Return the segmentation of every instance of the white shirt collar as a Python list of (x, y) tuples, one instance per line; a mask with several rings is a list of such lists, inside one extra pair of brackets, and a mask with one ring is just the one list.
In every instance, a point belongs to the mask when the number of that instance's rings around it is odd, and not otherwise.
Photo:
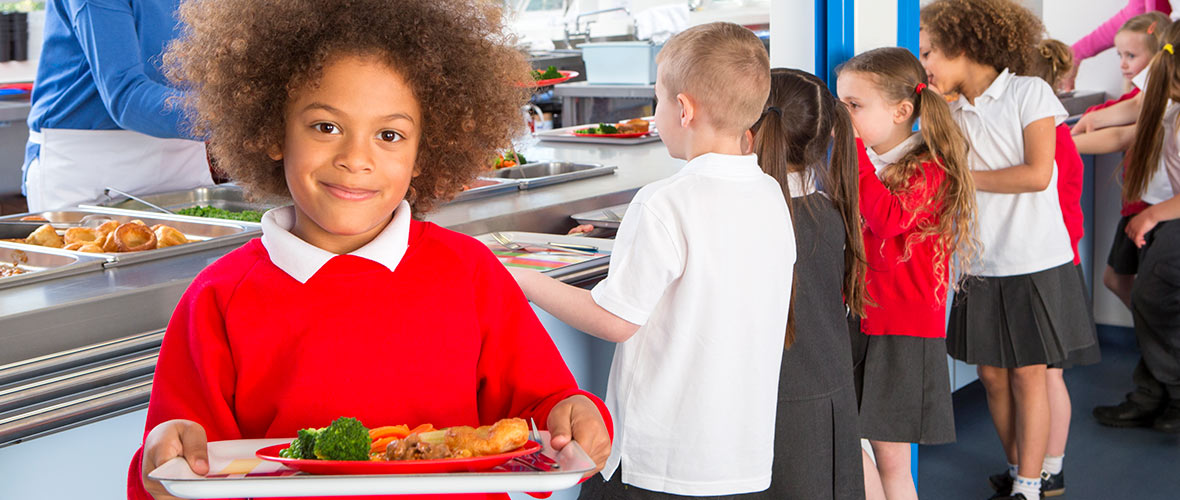
[(797, 198), (806, 196), (816, 192), (816, 184), (812, 175), (805, 175), (805, 172), (789, 172), (787, 178), (788, 189), (791, 198)]
[(915, 132), (893, 148), (886, 152), (879, 154), (875, 152), (873, 148), (866, 148), (867, 154), (875, 168), (875, 172), (879, 173), (888, 166), (895, 163), (908, 153), (922, 141), (921, 133)]
[(678, 173), (682, 174), (693, 173), (703, 173), (711, 175), (728, 177), (735, 176), (764, 175), (758, 163), (757, 156), (753, 154), (743, 155), (733, 155), (714, 153), (705, 153), (687, 162)]
[[(993, 100), (998, 100), (1007, 88), (1010, 80), (1014, 76), (1006, 67), (993, 81), (985, 91), (980, 96), (976, 98), (976, 105), (979, 105), (979, 99), (983, 97), (989, 97)], [(951, 110), (954, 111), (961, 107), (971, 107), (971, 104), (963, 94), (960, 94), (957, 100), (951, 103)]]
[[(295, 222), (295, 213), (293, 205), (267, 211), (262, 218), (262, 233), (261, 242), (275, 265), (301, 283), (305, 283), (321, 269), (330, 260), (338, 255), (308, 243), (290, 232)], [(360, 248), (348, 254), (374, 261), (393, 271), (407, 250), (411, 212), (408, 202), (403, 200), (395, 210), (393, 219), (373, 240)]]

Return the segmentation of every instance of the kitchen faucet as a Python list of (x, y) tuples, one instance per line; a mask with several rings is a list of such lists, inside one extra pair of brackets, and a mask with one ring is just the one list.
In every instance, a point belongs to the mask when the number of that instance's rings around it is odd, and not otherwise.
[[(570, 37), (579, 37), (583, 38), (583, 43), (590, 42), (590, 26), (595, 21), (591, 20), (586, 23), (584, 31), (581, 22), (581, 18), (601, 14), (614, 11), (624, 11), (634, 24), (634, 18), (627, 7), (615, 7), (604, 9), (591, 11), (578, 14), (575, 18), (575, 27), (573, 32), (570, 31), (568, 21), (565, 25), (565, 41), (568, 48), (575, 48)], [(567, 9), (569, 4), (567, 2)], [(632, 31), (634, 27), (632, 24)]]

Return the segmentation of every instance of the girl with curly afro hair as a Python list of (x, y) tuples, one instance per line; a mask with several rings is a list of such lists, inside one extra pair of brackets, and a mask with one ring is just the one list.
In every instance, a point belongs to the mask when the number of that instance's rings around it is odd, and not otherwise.
[[(1035, 15), (1011, 0), (936, 0), (923, 8), (920, 15), (919, 56), (933, 86), (944, 92), (958, 93), (950, 112), (970, 142), (968, 162), (976, 189), (977, 221), (981, 253), (952, 304), (947, 336), (947, 351), (952, 357), (977, 366), (987, 394), (989, 407), (1009, 464), (1009, 478), (999, 477), (997, 498), (1039, 499), (1050, 431), (1050, 417), (1047, 369), (1096, 344), (1082, 283), (1073, 264), (1073, 253), (1057, 193), (1056, 128), (1068, 116), (1049, 84), (1040, 78), (1026, 75), (1031, 72), (1044, 29)], [(1049, 477), (1046, 490), (1057, 490), (1059, 478)]]
[[(517, 118), (528, 91), (513, 82), (532, 82), (528, 66), (501, 22), (501, 11), (485, 0), (188, 0), (179, 10), (184, 32), (164, 56), (172, 78), (192, 91), (188, 104), (196, 133), (207, 137), (221, 167), (254, 194), (290, 196), (294, 204), (265, 213), (261, 236), (210, 265), (191, 284), (173, 314), (155, 372), (144, 443), (129, 466), (128, 498), (172, 498), (148, 473), (169, 459), (182, 456), (199, 475), (209, 471), (207, 441), (294, 436), (299, 429), (321, 427), (341, 416), (355, 417), (367, 426), (432, 423), (440, 427), (491, 424), (503, 418), (532, 418), (550, 431), (556, 448), (575, 440), (602, 466), (610, 452), (609, 414), (600, 400), (580, 389), (510, 274), (482, 242), (414, 218), (461, 189), (523, 125)], [(459, 498), (506, 499), (504, 494), (476, 494)]]

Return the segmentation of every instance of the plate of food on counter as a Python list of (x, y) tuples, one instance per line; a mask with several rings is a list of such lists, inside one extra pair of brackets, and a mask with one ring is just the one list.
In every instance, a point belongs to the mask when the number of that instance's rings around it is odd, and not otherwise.
[(659, 140), (659, 134), (654, 125), (651, 117), (626, 120), (614, 123), (600, 123), (561, 128), (536, 132), (535, 136), (542, 141), (573, 142), (626, 145), (631, 144), (642, 144)]
[(558, 70), (555, 66), (548, 66), (545, 71), (537, 70), (532, 70), (533, 81), (525, 85), (530, 86), (540, 87), (553, 85), (567, 81), (580, 75), (577, 71)]
[(413, 426), (401, 424), (367, 428), (357, 419), (342, 416), (325, 427), (300, 429), (294, 439), (249, 439), (208, 442), (209, 474), (195, 475), (182, 457), (174, 458), (148, 474), (151, 479), (157, 480), (173, 495), (184, 498), (477, 493), (515, 491), (555, 491), (576, 485), (583, 475), (595, 469), (594, 461), (573, 441), (558, 452), (548, 445), (548, 435), (519, 418), (507, 418), (482, 427), (459, 426), (437, 429), (426, 423)]

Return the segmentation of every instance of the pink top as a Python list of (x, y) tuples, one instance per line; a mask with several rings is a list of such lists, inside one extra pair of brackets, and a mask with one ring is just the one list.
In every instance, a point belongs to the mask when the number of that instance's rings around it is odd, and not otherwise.
[(1125, 22), (1135, 16), (1152, 11), (1159, 11), (1170, 16), (1172, 8), (1168, 0), (1129, 0), (1124, 8), (1073, 45), (1072, 49), (1075, 59), (1075, 64), (1083, 60), (1093, 56), (1113, 46), (1114, 37)]

